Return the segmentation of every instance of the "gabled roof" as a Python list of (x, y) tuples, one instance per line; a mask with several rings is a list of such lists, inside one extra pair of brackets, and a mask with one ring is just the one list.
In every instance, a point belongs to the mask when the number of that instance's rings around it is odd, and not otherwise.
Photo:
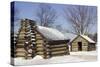
[(46, 38), (52, 40), (65, 40), (66, 39), (64, 35), (59, 31), (55, 29), (46, 27), (41, 26), (37, 26), (37, 30)]
[(87, 41), (91, 43), (95, 43), (96, 42), (92, 40), (92, 39), (85, 35), (79, 35), (82, 37), (87, 40)]
[(70, 42), (72, 42), (80, 36), (90, 43), (95, 43), (95, 41), (94, 41), (89, 37), (85, 35), (78, 35)]

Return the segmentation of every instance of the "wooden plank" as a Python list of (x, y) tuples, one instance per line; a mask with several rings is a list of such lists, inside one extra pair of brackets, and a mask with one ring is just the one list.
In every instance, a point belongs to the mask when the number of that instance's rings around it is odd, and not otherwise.
[(25, 42), (25, 40), (18, 40), (18, 42), (16, 43), (20, 44), (24, 44)]
[(24, 44), (17, 44), (17, 46), (24, 46)]
[(37, 35), (36, 39), (38, 40), (42, 40), (43, 39), (40, 35), (39, 38)]
[(44, 52), (37, 52), (37, 54), (44, 54)]
[(16, 52), (25, 52), (25, 49), (23, 48), (18, 48), (17, 47)]
[(50, 45), (51, 48), (55, 48), (62, 47), (67, 47), (67, 45), (65, 44), (62, 44), (58, 45)]
[(40, 34), (36, 34), (36, 37), (41, 37), (41, 35)]
[(69, 55), (69, 53), (61, 53), (57, 54), (50, 54), (53, 56), (58, 56)]
[(42, 40), (36, 40), (37, 45), (38, 44), (43, 43), (45, 42)]
[(30, 57), (33, 55), (31, 54), (26, 55), (29, 57)]
[(43, 48), (37, 48), (36, 50), (38, 51), (39, 50), (43, 50)]
[(16, 56), (26, 56), (26, 53), (22, 52), (18, 52), (17, 54), (16, 52)]
[(67, 47), (65, 46), (62, 47), (52, 48), (49, 49), (54, 50), (58, 50), (63, 49), (67, 49)]
[(51, 54), (55, 54), (64, 53), (67, 51), (59, 51), (55, 52), (51, 52)]
[(36, 47), (43, 47), (43, 45), (41, 44), (37, 44)]
[(65, 51), (69, 51), (66, 49), (59, 49), (57, 50), (51, 50), (49, 51), (54, 52)]
[(37, 48), (36, 51), (43, 51), (45, 49), (41, 48)]

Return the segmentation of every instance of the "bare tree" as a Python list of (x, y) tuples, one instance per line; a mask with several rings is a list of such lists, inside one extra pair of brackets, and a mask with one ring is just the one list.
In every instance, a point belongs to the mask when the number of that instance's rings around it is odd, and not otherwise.
[(94, 24), (96, 24), (97, 20), (97, 13), (96, 15), (97, 11), (96, 7), (91, 6), (93, 7), (87, 6), (72, 6), (70, 7), (65, 7), (64, 10), (64, 17), (68, 22), (71, 26), (71, 29), (70, 29), (66, 31), (76, 34), (85, 34), (89, 32)]
[(55, 28), (60, 31), (62, 31), (63, 30), (62, 25), (55, 25)]
[(52, 25), (52, 22), (53, 24), (56, 18), (57, 18), (55, 10), (49, 5), (47, 4), (42, 3), (40, 4), (39, 5), (39, 9), (37, 11), (36, 15), (38, 19), (41, 26), (47, 26), (47, 27)]

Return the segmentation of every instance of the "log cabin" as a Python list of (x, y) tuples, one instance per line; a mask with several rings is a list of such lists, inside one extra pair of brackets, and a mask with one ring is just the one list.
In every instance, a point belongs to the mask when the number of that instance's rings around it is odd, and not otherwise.
[(27, 59), (31, 59), (37, 55), (39, 55), (43, 57), (45, 59), (50, 58), (54, 56), (68, 55), (70, 54), (69, 52), (69, 48), (67, 43), (69, 42), (69, 39), (66, 39), (64, 35), (62, 33), (55, 29), (41, 26), (37, 25), (36, 26), (36, 22), (32, 20), (27, 19), (23, 19), (22, 21), (21, 19), (21, 27), (19, 31), (19, 33), (17, 39), (16, 46), (15, 50), (14, 57), (21, 57)]
[(75, 51), (73, 52), (78, 51), (91, 51), (96, 49), (95, 43), (96, 45), (95, 41), (92, 40), (92, 39), (85, 35), (77, 35), (71, 42), (71, 51)]

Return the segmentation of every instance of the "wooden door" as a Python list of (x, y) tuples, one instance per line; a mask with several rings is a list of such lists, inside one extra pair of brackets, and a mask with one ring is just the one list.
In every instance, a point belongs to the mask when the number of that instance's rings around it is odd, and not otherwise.
[(82, 42), (78, 42), (78, 51), (82, 51)]

